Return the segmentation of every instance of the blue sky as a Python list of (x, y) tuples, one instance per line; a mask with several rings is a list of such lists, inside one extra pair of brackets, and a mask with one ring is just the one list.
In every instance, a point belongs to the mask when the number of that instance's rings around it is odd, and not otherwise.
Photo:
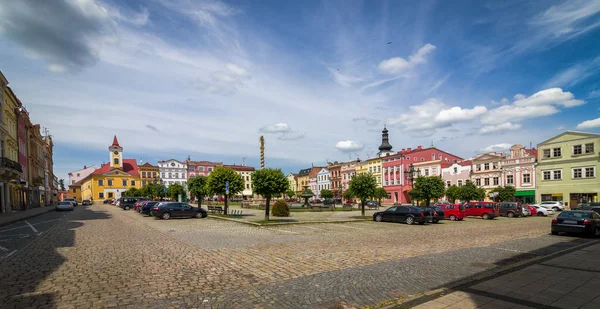
[(59, 0), (48, 3), (28, 0), (0, 2), (0, 68), (34, 120), (49, 128), (55, 140), (55, 171), (60, 178), (66, 177), (66, 172), (109, 160), (107, 148), (116, 133), (127, 157), (153, 162), (169, 158), (219, 161), (258, 166), (258, 138), (265, 135), (267, 166), (278, 167), (287, 172), (329, 161), (373, 157), (377, 151), (383, 125), (387, 124), (394, 150), (434, 143), (437, 147), (467, 158), (489, 149), (502, 151), (513, 144), (534, 145), (567, 129), (600, 133), (600, 1), (247, 1), (159, 0), (137, 1), (94, 0)]

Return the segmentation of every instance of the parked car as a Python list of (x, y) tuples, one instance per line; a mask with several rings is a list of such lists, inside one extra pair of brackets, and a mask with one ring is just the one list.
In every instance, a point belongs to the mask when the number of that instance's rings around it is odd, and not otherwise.
[(74, 206), (72, 202), (68, 201), (62, 201), (58, 203), (55, 208), (56, 211), (69, 210), (71, 211), (74, 210)]
[(124, 210), (128, 210), (134, 207), (137, 202), (141, 200), (147, 200), (146, 198), (134, 197), (121, 197), (118, 201), (117, 207), (118, 206)]
[(203, 218), (207, 217), (207, 211), (201, 208), (194, 207), (189, 205), (185, 203), (173, 202), (163, 202), (151, 208), (151, 215), (155, 217), (167, 220), (171, 218), (188, 217), (193, 217), (195, 218), (199, 216)]
[(440, 223), (438, 222), (445, 219), (445, 214), (443, 209), (441, 208), (443, 207), (435, 206), (434, 207), (430, 207), (432, 215), (432, 219), (431, 222), (434, 223)]
[(600, 215), (594, 211), (588, 210), (570, 210), (561, 212), (557, 217), (552, 220), (551, 227), (551, 232), (554, 236), (561, 232), (582, 234), (588, 236), (596, 236), (600, 235)]
[(381, 212), (377, 212), (373, 214), (373, 220), (377, 222), (404, 222), (410, 225), (417, 223), (421, 225), (432, 220), (432, 212), (428, 209), (415, 206), (393, 206)]
[(140, 212), (142, 215), (146, 215), (151, 216), (151, 212), (152, 208), (162, 202), (158, 201), (148, 201), (140, 208)]
[(370, 200), (365, 203), (365, 207), (366, 206), (370, 208), (374, 208), (379, 207), (379, 203), (376, 201)]
[(576, 208), (572, 209), (574, 210), (577, 210), (582, 207), (600, 207), (600, 202), (585, 202), (587, 203), (582, 203), (578, 204)]
[(91, 201), (89, 200), (83, 200), (82, 203), (82, 205), (86, 206), (87, 204), (87, 206), (91, 205)]
[(518, 202), (500, 202), (499, 205), (500, 206), (499, 211), (499, 215), (501, 216), (505, 216), (511, 218), (516, 217), (520, 217), (524, 216), (522, 203)]
[(103, 202), (103, 204), (110, 204), (108, 203), (112, 200), (108, 199), (105, 199)]
[(143, 199), (145, 200), (140, 200), (134, 204), (133, 210), (137, 211), (138, 211), (138, 213), (141, 208), (148, 200), (147, 200)]
[(522, 208), (522, 212), (524, 217), (530, 216), (532, 215), (530, 210), (528, 206), (523, 205), (521, 206)]
[(445, 218), (450, 220), (452, 221), (459, 220), (463, 220), (467, 214), (463, 205), (455, 204), (439, 204), (439, 207), (441, 207), (444, 213)]
[(324, 199), (323, 202), (324, 205), (334, 205), (334, 199)]
[(556, 201), (544, 201), (539, 204), (539, 205), (546, 208), (552, 209), (556, 212), (564, 210), (564, 204), (563, 206), (562, 202)]
[(316, 204), (322, 203), (322, 200), (318, 199), (315, 199), (311, 201), (311, 203)]
[(72, 203), (74, 205), (72, 206), (77, 206), (78, 204), (76, 200), (77, 199), (71, 198), (67, 198), (63, 201), (67, 201)]
[(465, 208), (465, 216), (480, 217), (484, 219), (493, 219), (499, 216), (499, 207), (498, 203), (490, 202), (469, 202), (462, 204)]
[(578, 207), (575, 209), (573, 210), (590, 210), (594, 211), (598, 213), (600, 213), (600, 206), (581, 206), (583, 207)]
[(527, 204), (523, 204), (524, 207), (528, 208), (531, 216), (533, 216), (537, 215), (537, 209), (531, 205)]
[(537, 212), (537, 216), (543, 216), (554, 215), (555, 213), (553, 209), (549, 209), (536, 204), (532, 205), (531, 206), (535, 208)]

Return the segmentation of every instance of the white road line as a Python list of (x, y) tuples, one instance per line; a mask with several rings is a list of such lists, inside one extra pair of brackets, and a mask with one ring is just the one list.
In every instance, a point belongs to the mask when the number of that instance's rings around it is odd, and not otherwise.
[(23, 221), (34, 231), (32, 232), (39, 233), (39, 231), (32, 225), (27, 221)]
[(17, 250), (13, 250), (13, 251), (6, 255), (5, 258), (7, 258), (11, 256), (12, 255), (17, 252)]
[(490, 248), (501, 250), (510, 251), (510, 252), (523, 253), (530, 253), (528, 252), (512, 249), (499, 247), (491, 247), (490, 245)]
[(26, 225), (12, 228), (8, 229), (0, 230), (0, 234), (1, 233), (18, 229), (25, 228), (26, 228), (32, 225), (37, 225), (45, 223), (47, 223), (55, 221), (62, 219), (62, 217), (60, 218), (54, 219), (46, 221), (40, 222), (39, 222), (32, 224), (26, 223), (30, 225), (28, 226)]
[(0, 246), (0, 250), (7, 252), (10, 250), (2, 246)]
[(299, 234), (301, 233), (286, 230), (273, 228), (269, 228), (267, 229), (277, 231), (293, 234)]
[(305, 226), (302, 226), (302, 228), (306, 228), (315, 230), (319, 230), (319, 231), (323, 229), (319, 228), (303, 225)]

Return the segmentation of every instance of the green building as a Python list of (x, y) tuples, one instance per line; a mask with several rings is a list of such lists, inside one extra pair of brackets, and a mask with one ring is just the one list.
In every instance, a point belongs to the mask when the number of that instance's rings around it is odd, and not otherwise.
[(600, 191), (600, 178), (596, 177), (600, 166), (600, 134), (568, 131), (538, 144), (538, 162), (536, 168), (536, 201), (562, 201), (566, 206), (573, 207), (582, 202), (597, 202)]

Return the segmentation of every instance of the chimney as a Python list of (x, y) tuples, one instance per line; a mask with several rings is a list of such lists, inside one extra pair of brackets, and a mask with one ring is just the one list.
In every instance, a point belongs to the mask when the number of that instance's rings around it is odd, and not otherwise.
[(86, 167), (88, 166), (84, 165), (84, 169), (88, 168)]
[(411, 148), (407, 148), (407, 152), (411, 152)]
[(404, 152), (405, 150), (405, 148), (402, 148), (401, 152)]
[(417, 148), (417, 150), (422, 150), (422, 146), (420, 144)]

